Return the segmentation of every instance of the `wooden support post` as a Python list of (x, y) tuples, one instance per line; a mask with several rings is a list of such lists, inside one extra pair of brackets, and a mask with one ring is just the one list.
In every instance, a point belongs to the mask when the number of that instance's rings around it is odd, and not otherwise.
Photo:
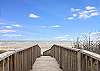
[(9, 68), (10, 64), (9, 66), (10, 62), (9, 64), (9, 56), (7, 59), (7, 65), (8, 71), (10, 71)]
[(88, 61), (86, 60), (88, 60), (87, 57), (88, 56), (85, 56), (86, 64), (86, 71), (88, 71)]
[(68, 71), (70, 71), (70, 50), (68, 50)]
[(64, 71), (68, 71), (68, 52), (69, 51), (65, 50), (65, 62)]
[(75, 52), (75, 71), (77, 71), (77, 52)]
[(72, 71), (72, 49), (70, 52), (70, 71)]
[(3, 71), (3, 61), (0, 61), (0, 71)]
[(16, 71), (17, 71), (17, 54), (15, 53), (12, 58), (12, 59), (14, 66), (13, 70)]
[(77, 53), (77, 68), (78, 70), (76, 71), (81, 71), (81, 55), (80, 51), (78, 52)]
[(58, 55), (59, 63), (60, 64), (60, 48), (59, 46), (59, 52), (58, 54), (59, 56)]
[(91, 66), (91, 71), (93, 71), (93, 60), (94, 59), (90, 58)]
[(74, 51), (72, 51), (72, 71), (74, 71)]
[(96, 71), (100, 71), (99, 68), (99, 62), (100, 61), (96, 60)]
[(5, 60), (3, 60), (3, 71), (5, 71)]

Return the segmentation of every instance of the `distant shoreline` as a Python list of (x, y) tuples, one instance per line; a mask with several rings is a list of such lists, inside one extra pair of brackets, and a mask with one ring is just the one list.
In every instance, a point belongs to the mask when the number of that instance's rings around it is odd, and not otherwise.
[(51, 42), (49, 41), (56, 42), (72, 42), (74, 41), (64, 40), (0, 40), (0, 42), (6, 42), (4, 41), (9, 42), (35, 42), (33, 41), (38, 42)]

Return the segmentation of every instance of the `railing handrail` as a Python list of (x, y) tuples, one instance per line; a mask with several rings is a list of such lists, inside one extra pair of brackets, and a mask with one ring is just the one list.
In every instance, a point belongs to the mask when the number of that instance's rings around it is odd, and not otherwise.
[(52, 48), (48, 50), (44, 52), (43, 51), (43, 55), (49, 55), (53, 57), (57, 60), (60, 65), (60, 66), (63, 70), (64, 71), (99, 71), (100, 69), (100, 55), (93, 52), (92, 52), (85, 50), (81, 49), (71, 48), (66, 47), (57, 45), (54, 45), (51, 47)]
[(79, 51), (83, 54), (87, 54), (86, 55), (91, 57), (100, 61), (100, 55), (96, 53), (85, 50), (81, 50)]
[[(4, 51), (6, 52), (1, 53), (0, 56), (0, 61), (1, 61), (10, 56), (18, 52), (25, 50), (29, 48), (32, 48), (30, 47), (25, 47), (23, 48), (15, 48), (7, 50)], [(32, 45), (34, 46), (38, 46), (38, 44), (36, 45)]]
[(32, 69), (32, 65), (33, 65), (36, 59), (37, 58), (41, 56), (41, 48), (37, 45), (33, 45), (32, 47), (28, 47), (18, 48), (3, 50), (4, 51), (6, 52), (1, 52), (0, 57), (0, 71), (30, 71)]
[(0, 61), (1, 61), (15, 53), (15, 51), (7, 51), (5, 52), (0, 54)]
[(80, 49), (68, 47), (58, 45), (54, 44), (51, 48), (55, 46), (61, 47), (67, 49), (73, 50), (76, 51), (80, 51)]
[[(86, 55), (94, 58), (100, 61), (100, 55), (96, 53), (89, 51), (81, 49), (74, 48), (66, 47), (58, 45), (56, 45), (54, 44), (51, 48), (55, 46), (57, 46), (61, 48), (70, 49), (68, 50), (78, 51), (83, 54), (87, 54)], [(50, 49), (49, 48), (49, 50), (50, 50)], [(48, 51), (48, 50), (47, 49), (47, 51)]]

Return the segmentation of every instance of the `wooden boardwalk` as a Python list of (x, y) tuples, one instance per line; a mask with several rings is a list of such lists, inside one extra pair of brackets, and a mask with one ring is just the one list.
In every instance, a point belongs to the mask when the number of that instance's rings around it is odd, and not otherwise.
[(30, 71), (62, 71), (59, 67), (59, 65), (56, 60), (56, 59), (49, 56), (42, 56), (39, 58), (37, 58), (33, 66), (33, 69)]

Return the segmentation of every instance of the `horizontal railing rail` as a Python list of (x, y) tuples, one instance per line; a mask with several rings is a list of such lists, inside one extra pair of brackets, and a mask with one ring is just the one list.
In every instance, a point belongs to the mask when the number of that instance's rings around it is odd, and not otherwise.
[(39, 57), (41, 54), (41, 50), (39, 46), (37, 45), (33, 45), (35, 46), (25, 48), (21, 48), (11, 49), (4, 52), (0, 54), (0, 71), (30, 71), (32, 68), (32, 66), (38, 56)]
[(43, 52), (43, 55), (49, 55), (55, 58), (56, 58), (56, 59), (58, 62), (60, 66), (63, 70), (64, 71), (100, 71), (100, 55), (86, 50), (79, 49), (73, 48), (69, 48), (56, 45), (54, 45), (50, 48), (52, 49), (46, 50), (48, 51)]

